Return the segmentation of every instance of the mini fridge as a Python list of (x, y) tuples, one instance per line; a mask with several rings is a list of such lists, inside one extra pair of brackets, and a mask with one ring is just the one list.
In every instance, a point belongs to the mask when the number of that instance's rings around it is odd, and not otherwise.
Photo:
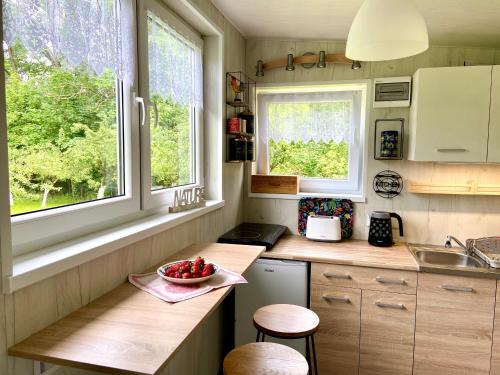
[[(255, 341), (257, 332), (253, 324), (253, 313), (262, 306), (273, 304), (293, 304), (308, 307), (308, 266), (306, 262), (282, 260), (258, 259), (244, 275), (249, 284), (241, 284), (236, 286), (235, 291), (235, 342), (236, 346)], [(305, 355), (306, 351), (306, 339), (292, 339), (288, 340), (276, 339), (266, 335), (265, 341), (275, 342), (290, 346)]]

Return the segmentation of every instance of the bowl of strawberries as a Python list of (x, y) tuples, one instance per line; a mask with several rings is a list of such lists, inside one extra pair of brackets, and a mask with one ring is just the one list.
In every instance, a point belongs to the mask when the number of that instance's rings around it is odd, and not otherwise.
[(168, 263), (158, 268), (157, 274), (164, 279), (170, 282), (178, 284), (194, 284), (203, 282), (208, 280), (214, 276), (219, 271), (219, 267), (213, 263), (207, 262), (202, 257), (198, 257), (193, 260), (185, 260)]

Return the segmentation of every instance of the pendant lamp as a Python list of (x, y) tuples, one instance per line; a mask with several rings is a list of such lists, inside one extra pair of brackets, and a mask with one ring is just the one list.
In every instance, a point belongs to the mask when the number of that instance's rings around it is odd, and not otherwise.
[(427, 50), (429, 45), (428, 34), (425, 20), (416, 8), (412, 0), (365, 0), (355, 17), (349, 32), (346, 48), (346, 55), (349, 59), (363, 61), (382, 61), (402, 58), (415, 55)]

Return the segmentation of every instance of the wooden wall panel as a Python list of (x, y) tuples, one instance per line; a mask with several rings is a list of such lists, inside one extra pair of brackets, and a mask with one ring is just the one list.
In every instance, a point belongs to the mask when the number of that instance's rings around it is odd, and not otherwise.
[[(390, 118), (401, 117), (406, 119), (406, 134), (408, 134), (408, 122), (409, 108), (386, 108), (370, 109), (368, 144), (367, 193), (366, 203), (354, 203), (354, 239), (367, 239), (366, 215), (375, 210), (396, 211), (404, 218), (405, 241), (442, 244), (447, 234), (454, 234), (463, 239), (488, 235), (494, 235), (498, 232), (495, 227), (500, 218), (500, 197), (420, 196), (404, 193), (392, 200), (384, 199), (376, 195), (371, 188), (374, 175), (382, 170), (389, 169), (397, 171), (406, 179), (421, 181), (463, 182), (472, 179), (487, 183), (496, 184), (500, 183), (500, 165), (456, 165), (402, 161), (373, 161), (374, 120), (378, 118)], [(337, 65), (321, 69), (314, 68), (307, 70), (299, 66), (292, 73), (281, 69), (265, 72), (265, 76), (257, 79), (257, 83), (280, 83), (353, 80), (359, 79), (413, 75), (418, 68), (425, 67), (453, 66), (487, 64), (500, 64), (500, 49), (431, 46), (428, 51), (413, 57), (391, 61), (367, 63), (362, 63), (362, 68), (354, 71), (347, 66)], [(254, 75), (254, 67), (258, 58), (265, 61), (292, 53), (299, 55), (309, 51), (316, 53), (325, 46), (329, 53), (345, 52), (345, 43), (337, 41), (300, 41), (256, 40), (252, 39), (247, 41), (247, 71)], [(245, 196), (244, 211), (246, 221), (286, 224), (292, 233), (297, 233), (297, 202), (289, 200), (249, 198)], [(398, 232), (394, 231), (394, 236), (398, 240)]]

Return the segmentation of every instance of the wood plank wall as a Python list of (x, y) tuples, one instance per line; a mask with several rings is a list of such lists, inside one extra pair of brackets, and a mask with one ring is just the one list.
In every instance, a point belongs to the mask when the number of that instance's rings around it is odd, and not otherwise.
[[(243, 197), (242, 192), (243, 164), (223, 164), (223, 197), (226, 202), (226, 207), (152, 237), (125, 247), (115, 252), (23, 289), (11, 295), (0, 295), (0, 375), (33, 375), (33, 361), (9, 358), (5, 352), (8, 347), (84, 305), (126, 281), (127, 275), (132, 272), (141, 272), (188, 245), (192, 243), (216, 241), (219, 235), (242, 222)], [(219, 332), (222, 332), (223, 314), (219, 309), (202, 329), (192, 339), (190, 346), (179, 352), (164, 373), (182, 375), (215, 374), (219, 365), (218, 357), (221, 349)], [(219, 26), (225, 31), (225, 71), (245, 70), (245, 39), (223, 16), (209, 0), (192, 0), (195, 4)], [(61, 368), (56, 375), (88, 375), (92, 372), (66, 368)]]
[[(498, 224), (500, 217), (500, 197), (479, 197), (415, 195), (404, 192), (399, 196), (391, 200), (378, 197), (372, 190), (373, 177), (382, 170), (391, 169), (401, 174), (403, 178), (418, 181), (441, 181), (455, 183), (461, 183), (474, 178), (482, 183), (500, 184), (500, 165), (458, 165), (401, 161), (373, 161), (373, 139), (374, 123), (376, 118), (394, 118), (403, 117), (406, 121), (405, 133), (408, 134), (409, 108), (386, 109), (371, 109), (368, 140), (369, 144), (366, 203), (355, 203), (354, 237), (358, 239), (367, 239), (366, 216), (373, 210), (395, 211), (401, 214), (404, 220), (405, 240), (413, 242), (443, 244), (446, 234), (453, 234), (463, 239), (488, 235), (499, 235)], [(352, 71), (349, 66), (329, 65), (323, 69), (314, 68), (307, 70), (298, 65), (292, 73), (281, 69), (265, 72), (265, 76), (257, 79), (257, 83), (278, 83), (349, 80), (412, 75), (419, 67), (429, 67), (494, 64), (500, 64), (500, 49), (435, 46), (431, 46), (429, 50), (417, 56), (388, 62), (362, 63), (362, 69)], [(301, 41), (257, 40), (249, 39), (247, 43), (247, 70), (250, 75), (254, 74), (256, 62), (259, 58), (265, 61), (291, 53), (297, 56), (309, 51), (316, 53), (325, 49), (328, 53), (345, 52), (345, 43), (336, 41)], [(285, 223), (293, 234), (297, 232), (297, 201), (293, 200), (249, 198), (245, 196), (245, 220), (254, 222)]]

